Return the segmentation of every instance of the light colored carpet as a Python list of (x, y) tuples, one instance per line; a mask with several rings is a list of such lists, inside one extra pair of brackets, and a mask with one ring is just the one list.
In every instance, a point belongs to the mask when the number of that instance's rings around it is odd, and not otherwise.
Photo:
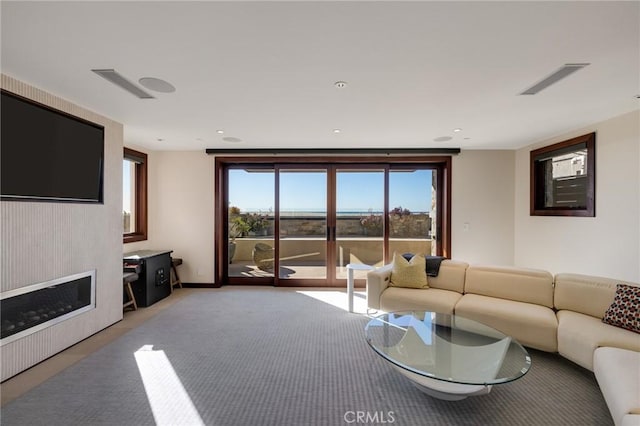
[(397, 373), (370, 349), (362, 334), (367, 317), (350, 313), (291, 289), (241, 289), (228, 287), (187, 296), (140, 326), (2, 408), (1, 421), (2, 426), (23, 425), (151, 425), (155, 424), (216, 425), (336, 425), (357, 424), (357, 412), (362, 412), (369, 424), (374, 422), (401, 425), (611, 425), (612, 421), (592, 373), (556, 355), (531, 350), (533, 367), (525, 377), (514, 382), (494, 387), (490, 394), (455, 402), (445, 402), (424, 395)]

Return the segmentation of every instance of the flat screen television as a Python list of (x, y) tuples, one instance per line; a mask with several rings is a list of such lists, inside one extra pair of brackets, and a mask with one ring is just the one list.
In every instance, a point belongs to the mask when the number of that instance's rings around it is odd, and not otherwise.
[(48, 201), (91, 203), (103, 203), (104, 128), (98, 125), (2, 90), (0, 109), (0, 197), (4, 200)]

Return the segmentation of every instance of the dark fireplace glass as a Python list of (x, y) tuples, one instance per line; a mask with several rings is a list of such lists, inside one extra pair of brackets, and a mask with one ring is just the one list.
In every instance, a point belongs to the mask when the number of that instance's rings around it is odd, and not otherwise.
[(1, 318), (1, 339), (5, 338), (68, 314), (87, 306), (91, 305), (92, 276), (86, 276), (81, 278), (50, 286), (1, 300), (0, 314)]

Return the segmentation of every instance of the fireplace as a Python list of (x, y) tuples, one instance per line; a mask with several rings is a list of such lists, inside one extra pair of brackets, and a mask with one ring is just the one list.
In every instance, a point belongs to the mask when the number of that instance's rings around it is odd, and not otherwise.
[(2, 293), (0, 297), (1, 335), (0, 346), (1, 346), (95, 308), (95, 281), (96, 271), (92, 270), (12, 290)]

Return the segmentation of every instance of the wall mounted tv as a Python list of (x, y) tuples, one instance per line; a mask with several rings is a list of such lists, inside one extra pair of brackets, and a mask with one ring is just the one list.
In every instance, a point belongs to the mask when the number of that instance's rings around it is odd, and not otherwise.
[(2, 90), (0, 109), (0, 195), (3, 200), (47, 201), (90, 203), (103, 203), (104, 127), (67, 114)]

